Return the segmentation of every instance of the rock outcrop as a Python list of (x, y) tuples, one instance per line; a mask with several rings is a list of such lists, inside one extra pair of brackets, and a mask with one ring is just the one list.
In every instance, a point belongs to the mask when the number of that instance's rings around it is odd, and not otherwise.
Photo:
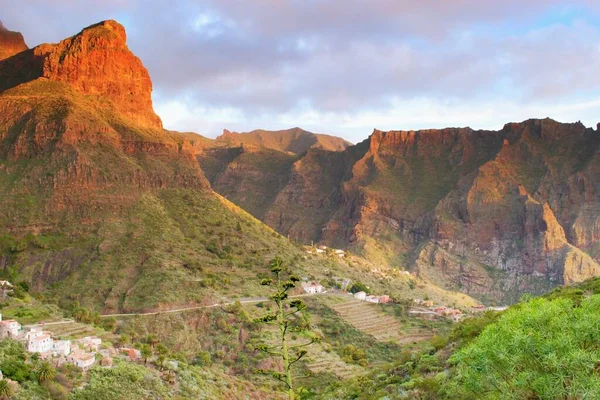
[(21, 33), (8, 30), (0, 20), (0, 61), (3, 60), (28, 49), (28, 48)]
[(153, 128), (162, 128), (161, 120), (154, 112), (151, 99), (152, 85), (148, 72), (139, 59), (126, 46), (126, 33), (124, 27), (115, 21), (109, 20), (85, 28), (81, 32), (54, 45), (43, 44), (0, 63), (0, 77), (3, 81), (0, 85), (0, 91), (39, 78), (65, 83), (82, 94), (98, 96), (109, 100), (120, 113), (137, 124)]

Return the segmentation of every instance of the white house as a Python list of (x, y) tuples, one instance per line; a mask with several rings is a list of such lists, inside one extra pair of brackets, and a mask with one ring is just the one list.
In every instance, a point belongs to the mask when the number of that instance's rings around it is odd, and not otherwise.
[(66, 356), (70, 354), (71, 352), (71, 341), (69, 340), (58, 340), (53, 342), (53, 350), (56, 356)]
[(379, 303), (380, 301), (379, 297), (378, 296), (368, 295), (366, 296), (365, 296), (364, 300), (371, 303)]
[(79, 339), (77, 342), (85, 349), (91, 351), (97, 351), (100, 349), (101, 343), (101, 339), (95, 336), (89, 336)]
[(367, 295), (364, 291), (361, 291), (354, 294), (354, 298), (355, 298), (359, 300), (365, 300)]
[(334, 249), (334, 253), (339, 256), (337, 257), (343, 258), (345, 255), (345, 251), (340, 249), (336, 249), (335, 251)]
[(53, 340), (50, 334), (45, 333), (41, 333), (31, 337), (28, 339), (27, 348), (28, 351), (34, 353), (36, 352), (42, 354), (50, 352), (53, 350)]
[(74, 364), (83, 370), (89, 369), (95, 362), (95, 355), (92, 353), (78, 352), (74, 352), (67, 356), (67, 361)]
[(303, 289), (306, 293), (322, 293), (324, 289), (325, 288), (321, 285), (315, 282), (310, 282), (312, 283), (302, 283), (302, 285), (301, 285)]
[(0, 316), (0, 338), (4, 339), (5, 338), (15, 338), (19, 336), (21, 332), (21, 325), (17, 321), (13, 320), (8, 320), (2, 321)]

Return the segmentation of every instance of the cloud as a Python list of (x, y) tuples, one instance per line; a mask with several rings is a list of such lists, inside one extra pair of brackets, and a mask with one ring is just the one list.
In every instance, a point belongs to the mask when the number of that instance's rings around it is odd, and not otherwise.
[(593, 114), (586, 106), (569, 113), (561, 112), (571, 104), (591, 104), (600, 91), (600, 29), (600, 6), (589, 0), (568, 2), (545, 0), (486, 2), (478, 0), (435, 1), (389, 0), (262, 0), (250, 2), (238, 0), (190, 0), (174, 2), (132, 0), (78, 1), (7, 0), (10, 5), (2, 16), (8, 28), (21, 30), (30, 45), (45, 41), (57, 41), (100, 19), (115, 18), (127, 27), (130, 46), (149, 69), (154, 82), (156, 107), (169, 128), (197, 131), (214, 135), (224, 128), (247, 130), (259, 127), (279, 128), (297, 125), (323, 132), (343, 134), (354, 142), (367, 135), (374, 126), (416, 127), (454, 125), (498, 126), (523, 114), (523, 110), (538, 114), (545, 106), (549, 117), (569, 116), (592, 124)]

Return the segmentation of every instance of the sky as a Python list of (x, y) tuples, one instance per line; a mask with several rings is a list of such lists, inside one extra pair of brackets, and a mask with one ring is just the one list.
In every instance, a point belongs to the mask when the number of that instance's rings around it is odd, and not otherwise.
[(594, 128), (600, 120), (600, 2), (589, 0), (572, 1), (532, 0), (183, 0), (3, 0), (0, 18), (8, 29), (21, 31), (30, 47), (46, 42), (57, 42), (100, 20), (114, 19), (126, 26), (129, 46), (149, 70), (154, 86), (154, 107), (168, 129), (196, 132), (214, 138), (224, 130), (283, 129), (298, 126), (311, 131), (341, 136), (354, 143), (364, 140), (374, 129), (414, 129), (470, 126), (474, 129), (501, 129), (506, 122), (548, 117), (565, 122), (579, 121)]

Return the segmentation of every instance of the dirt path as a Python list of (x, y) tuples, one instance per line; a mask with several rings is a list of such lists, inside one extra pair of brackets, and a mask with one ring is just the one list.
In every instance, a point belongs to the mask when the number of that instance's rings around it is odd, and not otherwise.
[[(177, 313), (202, 309), (221, 307), (232, 305), (239, 301), (242, 304), (252, 304), (267, 301), (270, 299), (266, 297), (262, 297), (260, 298), (247, 298), (234, 301), (219, 303), (215, 303), (211, 305), (196, 306), (160, 311), (140, 313), (129, 313), (107, 314), (100, 315), (101, 318), (114, 317), (145, 316), (149, 316), (161, 314)], [(306, 293), (304, 294), (289, 296), (289, 298), (298, 298), (316, 296), (322, 296), (333, 295), (340, 296), (340, 293)]]

